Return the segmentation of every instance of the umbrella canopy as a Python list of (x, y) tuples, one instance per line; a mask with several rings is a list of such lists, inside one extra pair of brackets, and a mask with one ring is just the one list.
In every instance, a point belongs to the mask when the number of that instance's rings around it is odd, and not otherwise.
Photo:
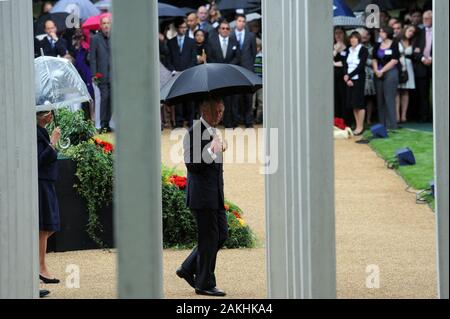
[(69, 60), (63, 58), (59, 58), (44, 56), (35, 59), (35, 92), (36, 112), (47, 111), (51, 111), (63, 107), (71, 106), (73, 104), (81, 103), (91, 101), (91, 97), (84, 82), (75, 67)]
[(172, 72), (170, 72), (160, 61), (160, 86), (161, 88), (165, 86), (172, 78)]
[(167, 4), (162, 3), (158, 3), (158, 13), (159, 17), (183, 17), (186, 15), (186, 11), (183, 10), (177, 7)]
[(83, 23), (82, 28), (84, 28), (95, 31), (98, 30), (100, 30), (101, 23), (101, 19), (104, 17), (112, 17), (111, 13), (104, 13), (97, 16), (91, 17), (89, 18)]
[(209, 3), (208, 0), (159, 0), (159, 3), (164, 3), (172, 5), (180, 8), (185, 7), (197, 9), (201, 6)]
[(359, 18), (355, 17), (353, 12), (346, 4), (344, 0), (333, 0), (333, 26), (354, 27), (362, 27), (366, 24)]
[(398, 9), (404, 7), (396, 0), (362, 0), (352, 9), (357, 12), (361, 11), (365, 11), (368, 5), (373, 4), (374, 4), (380, 7), (380, 10), (393, 10)]
[(34, 28), (34, 34), (37, 35), (44, 34), (45, 22), (50, 19), (51, 20), (55, 22), (58, 32), (59, 33), (65, 31), (67, 28), (66, 20), (69, 15), (69, 13), (64, 12), (60, 12), (58, 13), (46, 14), (41, 16), (35, 23)]
[(218, 9), (221, 10), (230, 10), (243, 9), (256, 8), (262, 5), (260, 0), (221, 0), (218, 4)]
[(92, 16), (98, 15), (102, 12), (89, 0), (59, 0), (52, 9), (50, 13), (65, 12), (70, 14), (74, 14), (79, 15), (80, 19), (85, 20)]
[(203, 64), (189, 69), (177, 75), (161, 89), (161, 102), (168, 104), (176, 104), (185, 101), (200, 99), (208, 95), (214, 95), (223, 96), (239, 94), (253, 93), (257, 90), (262, 87), (262, 79), (251, 71), (239, 66), (228, 64), (220, 64), (213, 63), (209, 64)]
[(94, 5), (100, 10), (110, 10), (111, 8), (111, 0), (102, 0), (98, 2)]

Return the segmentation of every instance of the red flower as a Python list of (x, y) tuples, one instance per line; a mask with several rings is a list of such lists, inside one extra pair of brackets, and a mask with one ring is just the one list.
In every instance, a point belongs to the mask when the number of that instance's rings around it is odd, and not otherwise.
[(187, 178), (185, 177), (174, 175), (173, 176), (169, 178), (169, 182), (177, 187), (181, 190), (183, 190), (186, 188), (187, 184)]
[(242, 218), (240, 214), (236, 211), (233, 211), (232, 213), (237, 219), (241, 219)]
[(100, 79), (104, 77), (105, 76), (101, 73), (96, 73), (95, 76), (97, 79)]
[(346, 127), (345, 121), (341, 118), (335, 118), (334, 121), (334, 126), (337, 127), (342, 130), (345, 130), (347, 126)]
[(111, 143), (104, 141), (99, 138), (95, 138), (94, 140), (96, 145), (101, 147), (105, 153), (108, 153), (113, 152), (114, 148), (114, 147)]

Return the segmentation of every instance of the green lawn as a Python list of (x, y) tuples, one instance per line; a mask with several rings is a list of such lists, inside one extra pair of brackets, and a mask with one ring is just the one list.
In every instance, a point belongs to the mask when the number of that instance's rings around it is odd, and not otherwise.
[[(393, 157), (397, 149), (408, 147), (412, 150), (415, 156), (417, 164), (414, 166), (407, 166), (399, 167), (398, 172), (408, 185), (417, 190), (421, 190), (429, 188), (429, 182), (434, 180), (434, 163), (433, 140), (433, 134), (428, 132), (410, 130), (406, 128), (390, 134), (388, 139), (373, 139), (369, 144), (376, 153), (380, 155), (384, 159), (389, 159)], [(371, 136), (370, 132), (365, 136), (367, 137)]]

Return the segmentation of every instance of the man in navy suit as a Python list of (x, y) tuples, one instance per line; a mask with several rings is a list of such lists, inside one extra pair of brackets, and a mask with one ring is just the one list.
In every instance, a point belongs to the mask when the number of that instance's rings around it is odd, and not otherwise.
[[(221, 63), (239, 65), (241, 62), (241, 54), (240, 45), (235, 38), (231, 37), (231, 29), (229, 23), (225, 20), (220, 23), (218, 34), (213, 35), (209, 40), (206, 52), (207, 54), (207, 63)], [(236, 96), (229, 96), (224, 99), (225, 107), (225, 112), (223, 122), (225, 128), (234, 128), (238, 126), (239, 116), (237, 105), (237, 100)]]
[[(246, 30), (246, 16), (242, 14), (238, 14), (236, 17), (236, 28), (233, 33), (232, 36), (239, 44), (241, 52), (241, 59), (240, 66), (241, 66), (254, 73), (254, 64), (257, 53), (256, 37), (253, 33)], [(238, 105), (241, 107), (245, 126), (249, 128), (253, 127), (253, 95), (251, 94), (246, 94), (238, 96)]]
[(181, 278), (186, 280), (190, 286), (194, 288), (197, 294), (218, 297), (227, 295), (216, 287), (215, 269), (217, 253), (223, 246), (228, 237), (228, 226), (224, 203), (223, 154), (226, 148), (217, 133), (216, 128), (222, 118), (224, 107), (222, 99), (218, 98), (212, 98), (201, 103), (200, 108), (202, 116), (194, 125), (186, 135), (184, 141), (184, 158), (188, 173), (186, 195), (187, 205), (196, 217), (198, 232), (198, 245), (175, 273)]
[(58, 38), (57, 33), (57, 28), (53, 20), (47, 20), (44, 26), (44, 30), (47, 36), (41, 40), (38, 44), (37, 50), (35, 50), (35, 55), (40, 56), (42, 55), (42, 53), (46, 56), (51, 56), (55, 57), (59, 56), (62, 57), (66, 56), (67, 52), (68, 52), (67, 47), (67, 42), (62, 38)]
[[(188, 26), (184, 19), (180, 18), (175, 21), (175, 27), (177, 31), (177, 36), (168, 41), (168, 48), (167, 67), (174, 75), (178, 72), (182, 72), (191, 67), (196, 66), (197, 62), (196, 42), (187, 35)], [(195, 104), (192, 102), (185, 102), (187, 103), (177, 105), (175, 108), (176, 122), (176, 127), (183, 127), (184, 119), (188, 120), (190, 128), (192, 125), (195, 113)]]

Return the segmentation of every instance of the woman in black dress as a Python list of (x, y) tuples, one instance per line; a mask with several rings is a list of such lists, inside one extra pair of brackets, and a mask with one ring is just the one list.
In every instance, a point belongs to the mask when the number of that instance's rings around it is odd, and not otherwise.
[(197, 29), (194, 34), (194, 38), (196, 43), (197, 57), (197, 64), (202, 64), (206, 63), (206, 52), (205, 54), (206, 48), (206, 34), (203, 30)]
[(365, 68), (369, 53), (366, 47), (361, 44), (361, 37), (360, 33), (355, 31), (351, 34), (349, 39), (350, 43), (350, 47), (346, 49), (346, 59), (343, 60), (344, 64), (344, 75), (343, 80), (346, 84), (346, 108), (352, 110), (356, 121), (356, 127), (353, 135), (358, 136), (362, 135), (364, 131), (365, 111), (365, 85), (366, 73)]
[(39, 246), (40, 268), (40, 278), (44, 283), (53, 284), (59, 283), (59, 280), (52, 278), (46, 265), (45, 258), (47, 247), (47, 240), (51, 235), (60, 230), (60, 224), (59, 207), (56, 195), (55, 184), (57, 177), (57, 152), (55, 148), (60, 138), (61, 133), (59, 128), (55, 129), (50, 138), (45, 126), (53, 121), (53, 116), (51, 112), (39, 112), (37, 115), (37, 133), (38, 155), (38, 172), (39, 216)]
[[(345, 108), (346, 96), (346, 88), (345, 84), (342, 80), (344, 75), (343, 68), (343, 62), (346, 57), (347, 41), (346, 34), (344, 29), (340, 27), (336, 27), (334, 30), (333, 57), (334, 59), (334, 117), (343, 119), (347, 122), (349, 122), (350, 118)], [(346, 123), (349, 125), (351, 123)]]

